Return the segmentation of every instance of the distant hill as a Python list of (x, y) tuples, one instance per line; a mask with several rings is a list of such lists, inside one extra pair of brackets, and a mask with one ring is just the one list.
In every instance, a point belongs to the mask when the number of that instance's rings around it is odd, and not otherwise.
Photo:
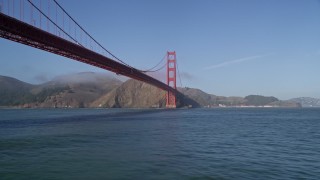
[(79, 73), (70, 75), (60, 76), (48, 82), (38, 85), (32, 85), (10, 77), (0, 76), (0, 106), (4, 106), (35, 107), (47, 108), (52, 107), (88, 107), (91, 103), (102, 95), (121, 85), (121, 81), (110, 76), (98, 73)]
[(268, 97), (256, 95), (251, 95), (244, 97), (246, 98), (240, 97), (229, 97), (219, 96), (208, 94), (198, 89), (188, 88), (179, 88), (178, 90), (197, 103), (202, 107), (216, 107), (220, 106), (224, 107), (237, 106), (262, 106), (283, 107), (302, 107), (299, 103), (291, 101), (281, 101), (278, 99), (274, 97)]
[(59, 93), (67, 89), (67, 87), (60, 86), (60, 87), (43, 88), (42, 90), (38, 91), (33, 91), (39, 86), (29, 84), (13, 78), (4, 76), (0, 76), (0, 106), (5, 106), (6, 107), (23, 105), (31, 103), (43, 102), (48, 96), (51, 96)]
[(188, 97), (196, 102), (201, 106), (206, 106), (210, 104), (214, 101), (214, 95), (211, 95), (204, 92), (199, 89), (191, 88), (178, 88), (178, 91), (185, 95), (187, 97)]
[(297, 103), (299, 103), (303, 106), (301, 107), (320, 107), (320, 99), (307, 97), (301, 97), (297, 98), (294, 98), (289, 100)]
[(29, 84), (16, 79), (11, 77), (3, 76), (0, 75), (0, 85), (1, 89), (4, 89), (12, 91), (23, 90), (29, 90), (35, 86), (30, 84)]
[(275, 102), (280, 100), (274, 97), (268, 97), (257, 95), (249, 95), (244, 98), (246, 101), (246, 105), (262, 106), (267, 105), (270, 103)]
[(178, 90), (189, 98), (193, 100), (197, 103), (202, 107), (213, 107), (221, 105), (231, 106), (235, 106), (244, 104), (246, 102), (244, 98), (240, 97), (228, 97), (212, 95), (204, 92), (198, 89), (190, 88), (178, 88)]
[(0, 76), (0, 106), (12, 106), (28, 102), (33, 100), (33, 96), (31, 92), (31, 89), (35, 87), (34, 86), (30, 84), (23, 82), (13, 78), (4, 76)]
[(244, 98), (246, 101), (246, 105), (252, 106), (264, 106), (281, 107), (301, 107), (301, 104), (297, 102), (291, 101), (283, 101), (276, 98), (272, 96), (268, 97), (259, 95), (249, 95)]
[(105, 74), (99, 73), (86, 72), (84, 73), (80, 73), (62, 76), (55, 78), (51, 81), (43, 84), (37, 88), (41, 90), (50, 89), (60, 87), (66, 87), (66, 90), (52, 96), (48, 96), (43, 103), (38, 104), (39, 107), (89, 107), (92, 102), (99, 98), (104, 94), (109, 92), (123, 83), (121, 81), (115, 78)]
[(276, 101), (274, 102), (268, 103), (267, 105), (275, 107), (300, 107), (298, 108), (302, 107), (301, 104), (293, 101)]
[[(118, 108), (161, 108), (165, 107), (166, 100), (165, 96), (166, 92), (148, 84), (132, 79), (123, 82), (109, 75), (98, 73), (86, 72), (84, 73), (71, 74), (57, 77), (50, 81), (39, 85), (34, 85), (26, 83), (10, 77), (0, 76), (0, 106), (5, 107), (46, 108), (70, 108), (93, 107)], [(177, 97), (177, 107), (212, 107), (257, 106), (288, 107), (300, 107), (300, 101), (281, 101), (274, 97), (268, 97), (255, 95), (251, 95), (244, 97), (230, 97), (218, 96), (206, 93), (199, 89), (191, 88), (177, 88), (184, 95)], [(316, 102), (314, 99), (312, 102)]]

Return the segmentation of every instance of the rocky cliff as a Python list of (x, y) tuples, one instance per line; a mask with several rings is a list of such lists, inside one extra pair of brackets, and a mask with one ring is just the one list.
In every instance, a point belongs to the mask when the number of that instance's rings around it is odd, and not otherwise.
[(71, 75), (63, 76), (58, 77), (47, 83), (41, 86), (40, 89), (49, 89), (57, 87), (66, 87), (65, 90), (57, 94), (49, 96), (42, 102), (36, 104), (40, 107), (75, 107), (79, 108), (84, 107), (90, 107), (91, 103), (99, 98), (103, 95), (109, 92), (123, 83), (119, 80), (114, 78), (108, 75), (95, 73), (86, 72), (88, 73), (80, 73)]
[(165, 92), (158, 88), (142, 82), (132, 79), (125, 82), (120, 86), (105, 94), (91, 104), (91, 107), (95, 107), (118, 108), (140, 108), (161, 107), (165, 107)]

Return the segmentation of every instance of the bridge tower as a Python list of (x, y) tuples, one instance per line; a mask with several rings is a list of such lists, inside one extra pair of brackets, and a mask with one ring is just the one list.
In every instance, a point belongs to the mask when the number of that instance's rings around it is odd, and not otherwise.
[[(176, 52), (174, 51), (172, 52), (167, 52), (167, 85), (175, 89), (176, 89)], [(173, 92), (167, 91), (166, 98), (166, 108), (176, 108), (176, 94)]]

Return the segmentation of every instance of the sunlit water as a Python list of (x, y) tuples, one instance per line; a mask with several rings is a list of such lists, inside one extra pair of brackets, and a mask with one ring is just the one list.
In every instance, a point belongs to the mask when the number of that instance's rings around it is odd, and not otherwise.
[(39, 110), (34, 109), (22, 110), (12, 110), (2, 109), (0, 113), (0, 179), (320, 179), (320, 109), (192, 109), (170, 110), (104, 109), (77, 109), (73, 110), (65, 109)]

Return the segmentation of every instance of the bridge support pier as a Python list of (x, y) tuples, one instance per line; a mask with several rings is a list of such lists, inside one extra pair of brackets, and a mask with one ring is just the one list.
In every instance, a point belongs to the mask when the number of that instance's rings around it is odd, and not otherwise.
[[(167, 85), (175, 89), (176, 89), (176, 52), (174, 51), (172, 52), (167, 52)], [(167, 90), (166, 99), (166, 108), (176, 108), (176, 95), (174, 92), (168, 91)]]

